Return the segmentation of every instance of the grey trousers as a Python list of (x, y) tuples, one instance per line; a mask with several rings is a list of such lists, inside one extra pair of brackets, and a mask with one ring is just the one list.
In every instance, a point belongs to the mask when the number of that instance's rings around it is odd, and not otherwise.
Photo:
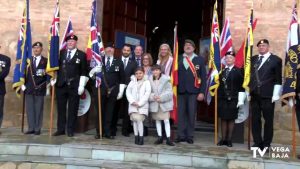
[(4, 95), (0, 95), (0, 129), (2, 124), (3, 119), (3, 115), (4, 103)]
[(193, 139), (194, 134), (195, 116), (197, 109), (197, 95), (195, 94), (179, 94), (178, 97), (178, 137), (184, 139)]
[(43, 116), (44, 96), (43, 96), (25, 95), (26, 108), (28, 124), (28, 131), (40, 131), (42, 127), (43, 117)]

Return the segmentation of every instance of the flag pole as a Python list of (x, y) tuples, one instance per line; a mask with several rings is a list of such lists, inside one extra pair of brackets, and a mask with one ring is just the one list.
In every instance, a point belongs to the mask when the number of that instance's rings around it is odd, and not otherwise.
[(49, 134), (50, 138), (52, 135), (53, 121), (53, 115), (54, 103), (54, 99), (55, 89), (54, 84), (52, 87), (51, 100), (50, 116), (50, 123)]
[(251, 126), (252, 120), (252, 110), (251, 105), (249, 100), (249, 110), (248, 125), (248, 139), (247, 137), (248, 141), (248, 150), (250, 150), (250, 145), (251, 137), (250, 132), (251, 134), (251, 130), (252, 124)]
[[(293, 104), (292, 111), (292, 155), (295, 160), (296, 157), (296, 106), (297, 105)], [(295, 103), (295, 97), (291, 98), (293, 99), (293, 103)]]
[(101, 102), (101, 94), (100, 85), (98, 88), (98, 112), (99, 120), (98, 118), (99, 122), (99, 127), (100, 139), (102, 139), (102, 117)]
[(24, 123), (25, 109), (25, 93), (23, 92), (22, 108), (22, 115), (21, 128), (21, 132), (24, 133)]
[(218, 115), (217, 110), (217, 103), (218, 105), (217, 100), (217, 89), (215, 92), (215, 125), (214, 123), (215, 129), (214, 138), (215, 146), (217, 144), (218, 140), (218, 118), (217, 113)]

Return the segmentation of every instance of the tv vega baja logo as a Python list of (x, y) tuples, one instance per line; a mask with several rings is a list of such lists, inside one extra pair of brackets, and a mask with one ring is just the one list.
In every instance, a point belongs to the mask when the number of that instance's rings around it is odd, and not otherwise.
[(262, 159), (262, 157), (266, 157), (278, 159), (288, 159), (290, 155), (290, 149), (287, 147), (269, 147), (271, 148), (266, 147), (262, 150), (258, 147), (251, 147), (251, 149), (253, 153), (253, 158), (257, 158), (258, 156), (259, 155)]

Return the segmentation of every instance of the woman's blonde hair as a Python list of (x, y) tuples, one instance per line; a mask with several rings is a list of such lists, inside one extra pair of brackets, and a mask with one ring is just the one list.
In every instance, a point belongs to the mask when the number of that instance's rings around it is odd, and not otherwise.
[[(164, 59), (164, 61), (168, 60), (168, 58), (172, 56), (171, 48), (170, 47), (167, 43), (164, 43), (160, 45), (159, 50), (158, 59), (160, 62), (161, 64)], [(163, 59), (161, 55), (161, 48), (163, 47), (167, 47), (168, 51), (168, 57)]]

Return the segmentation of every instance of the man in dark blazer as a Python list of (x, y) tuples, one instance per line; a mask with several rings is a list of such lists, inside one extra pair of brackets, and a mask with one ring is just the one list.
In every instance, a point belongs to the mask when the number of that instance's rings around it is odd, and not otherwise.
[(185, 141), (190, 144), (193, 144), (194, 129), (195, 119), (195, 114), (197, 110), (197, 100), (203, 102), (206, 85), (206, 70), (205, 66), (204, 57), (198, 56), (194, 53), (195, 47), (195, 43), (191, 40), (185, 40), (184, 47), (184, 55), (179, 56), (178, 71), (178, 132), (177, 139), (174, 141), (178, 143)]
[[(101, 100), (102, 118), (103, 122), (102, 122), (104, 134), (104, 138), (105, 137), (109, 139), (114, 139), (114, 134), (111, 129), (114, 112), (116, 105), (117, 98), (121, 98), (123, 95), (125, 87), (124, 82), (124, 68), (122, 60), (114, 57), (114, 43), (107, 43), (105, 46), (105, 55), (102, 59), (102, 70), (101, 87), (100, 85), (101, 91)], [(99, 118), (97, 112), (96, 127), (96, 132), (95, 139), (100, 139), (99, 126)], [(95, 100), (98, 104), (98, 96), (96, 96), (97, 91), (93, 90), (93, 93)], [(98, 110), (98, 105), (96, 109)]]
[[(266, 39), (261, 39), (257, 44), (259, 55), (251, 56), (251, 66), (250, 89), (251, 100), (252, 116), (252, 133), (254, 141), (253, 147), (260, 147), (262, 150), (266, 147), (270, 147), (272, 141), (273, 135), (274, 105), (274, 103), (280, 99), (282, 84), (282, 60), (278, 56), (274, 55), (269, 52), (269, 41)], [(264, 131), (263, 138), (261, 132), (262, 126), (261, 118), (262, 114), (265, 122), (264, 127)]]
[[(119, 117), (118, 114), (119, 112), (121, 114), (123, 118), (122, 123), (122, 135), (126, 137), (129, 137), (129, 134), (132, 130), (130, 118), (128, 114), (128, 101), (126, 97), (126, 91), (125, 89), (123, 96), (117, 101), (117, 105), (115, 111), (112, 124), (112, 132), (114, 135), (116, 134), (118, 117)], [(127, 44), (124, 44), (122, 50), (122, 55), (121, 59), (123, 63), (124, 67), (124, 75), (125, 82), (123, 83), (127, 86), (129, 83), (131, 79), (130, 78), (133, 74), (134, 76), (134, 72), (137, 67), (137, 63), (135, 60), (131, 60), (130, 58), (131, 54), (131, 46)]]
[(33, 52), (34, 54), (30, 61), (28, 65), (27, 72), (25, 80), (25, 84), (21, 86), (21, 88), (25, 95), (25, 99), (28, 125), (28, 131), (24, 134), (31, 134), (40, 135), (42, 126), (43, 119), (44, 97), (46, 95), (47, 81), (46, 69), (47, 63), (47, 59), (41, 55), (43, 48), (42, 42), (35, 42), (32, 46)]
[(142, 62), (143, 48), (141, 45), (137, 45), (136, 47), (135, 45), (134, 51), (134, 55), (129, 57), (132, 58), (130, 59), (137, 62), (137, 66), (139, 67), (142, 66)]
[[(11, 64), (11, 61), (9, 57), (4, 55), (0, 54), (0, 129), (2, 124), (3, 119), (3, 115), (4, 101), (4, 97), (6, 93), (5, 80), (5, 79), (9, 73), (10, 68)], [(1, 45), (0, 47), (1, 49)], [(1, 131), (0, 133), (1, 135)]]
[[(59, 69), (57, 73), (56, 92), (58, 117), (57, 120), (57, 131), (52, 135), (54, 136), (65, 135), (65, 130), (67, 127), (67, 133), (69, 137), (73, 137), (75, 128), (78, 110), (80, 98), (80, 95), (84, 92), (84, 88), (88, 80), (87, 73), (87, 65), (86, 54), (80, 50), (76, 48), (78, 37), (75, 35), (71, 35), (66, 38), (67, 44), (67, 49), (60, 52), (59, 63)], [(66, 114), (68, 111), (68, 117), (68, 121), (66, 118)], [(56, 83), (51, 82), (53, 86)], [(67, 126), (65, 125), (67, 120)], [(68, 106), (68, 110), (67, 112), (67, 108)]]

